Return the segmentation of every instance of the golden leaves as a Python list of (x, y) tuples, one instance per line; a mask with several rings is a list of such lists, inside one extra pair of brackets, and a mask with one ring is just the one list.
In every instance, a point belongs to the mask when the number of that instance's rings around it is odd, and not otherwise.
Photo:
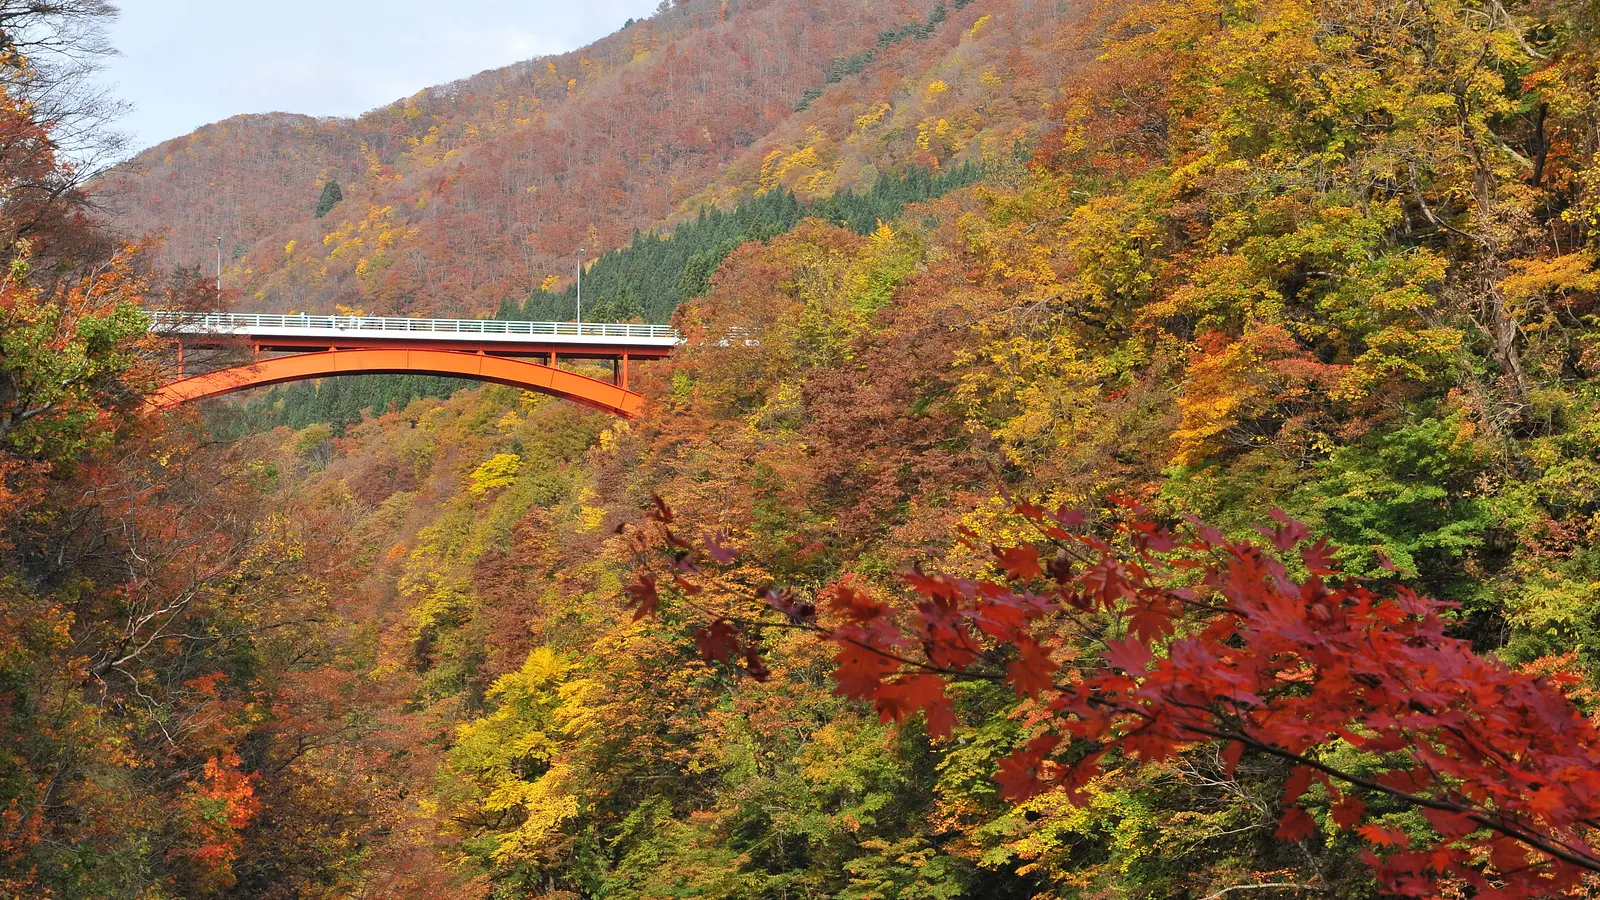
[(1543, 296), (1600, 292), (1600, 262), (1593, 251), (1580, 251), (1546, 259), (1518, 259), (1510, 261), (1510, 266), (1515, 273), (1500, 281), (1500, 288), (1511, 301), (1524, 302)]
[(478, 466), (469, 479), (469, 490), (473, 495), (482, 496), (494, 490), (514, 483), (522, 466), (522, 456), (509, 453), (500, 453)]

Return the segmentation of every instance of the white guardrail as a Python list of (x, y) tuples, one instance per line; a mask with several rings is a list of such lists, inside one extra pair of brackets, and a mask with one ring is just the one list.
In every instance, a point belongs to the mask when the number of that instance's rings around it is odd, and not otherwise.
[(612, 323), (528, 322), (489, 320), (433, 319), (387, 317), (251, 314), (210, 314), (175, 311), (149, 311), (153, 331), (160, 333), (189, 334), (262, 334), (283, 330), (325, 330), (337, 332), (404, 333), (420, 337), (431, 334), (446, 335), (543, 336), (681, 341), (679, 334), (668, 326)]

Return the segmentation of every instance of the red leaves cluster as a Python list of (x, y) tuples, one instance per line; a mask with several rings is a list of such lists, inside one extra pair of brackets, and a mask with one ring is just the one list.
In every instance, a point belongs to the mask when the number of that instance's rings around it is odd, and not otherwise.
[[(1018, 801), (1057, 788), (1074, 794), (1095, 775), (1104, 755), (1163, 761), (1203, 743), (1218, 742), (1229, 774), (1246, 751), (1295, 763), (1285, 787), (1278, 837), (1307, 840), (1319, 827), (1304, 799), (1315, 784), (1332, 824), (1360, 834), (1372, 848), (1367, 859), (1390, 889), (1404, 896), (1432, 896), (1441, 877), (1472, 885), (1478, 897), (1525, 898), (1566, 891), (1600, 866), (1586, 839), (1600, 822), (1600, 734), (1553, 685), (1481, 656), (1448, 633), (1444, 605), (1406, 589), (1338, 579), (1334, 550), (1280, 513), (1262, 545), (1230, 539), (1196, 521), (1181, 534), (1148, 521), (1125, 522), (1097, 532), (1075, 511), (1050, 512), (1024, 503), (1015, 511), (1037, 528), (1047, 552), (1031, 544), (990, 548), (1002, 581), (971, 580), (911, 572), (901, 577), (910, 602), (890, 602), (847, 580), (820, 596), (821, 617), (783, 591), (764, 592), (789, 627), (804, 627), (837, 646), (837, 692), (871, 703), (885, 721), (900, 722), (921, 711), (933, 736), (947, 736), (958, 722), (946, 686), (962, 677), (1001, 681), (1048, 713), (1030, 741), (1001, 764), (997, 777), (1006, 797)], [(750, 650), (762, 624), (719, 619), (701, 645), (708, 659), (727, 660)], [(1421, 809), (1434, 834), (1410, 834), (1369, 820), (1364, 796)], [(1109, 630), (1103, 653), (1062, 672), (1062, 660), (1076, 660), (1067, 643)], [(1340, 770), (1323, 751), (1342, 742), (1368, 760), (1362, 772)], [(1071, 746), (1070, 766), (1056, 758)]]
[(207, 886), (228, 887), (234, 884), (235, 878), (232, 867), (243, 846), (243, 832), (255, 819), (262, 808), (255, 791), (256, 776), (240, 772), (241, 761), (235, 751), (229, 750), (204, 762), (202, 779), (190, 785), (183, 802), (186, 807), (184, 819), (193, 831), (192, 844), (181, 844), (168, 851), (173, 858), (185, 858), (195, 864), (198, 880)]
[[(724, 544), (725, 536), (719, 533), (706, 538), (698, 545), (685, 541), (671, 530), (675, 515), (658, 496), (649, 518), (659, 526), (659, 536), (670, 551), (673, 561), (672, 584), (683, 598), (698, 611), (710, 615), (711, 621), (695, 629), (692, 635), (700, 656), (706, 661), (739, 666), (744, 673), (758, 680), (765, 680), (770, 673), (762, 656), (759, 638), (729, 617), (713, 613), (694, 600), (704, 589), (689, 579), (703, 572), (703, 563), (727, 566), (736, 559), (736, 551)], [(653, 616), (658, 612), (662, 601), (660, 584), (655, 573), (642, 568), (624, 589), (637, 621)], [(774, 590), (765, 600), (774, 609), (787, 610), (788, 596)], [(641, 553), (650, 547), (651, 539), (641, 532), (634, 536)]]

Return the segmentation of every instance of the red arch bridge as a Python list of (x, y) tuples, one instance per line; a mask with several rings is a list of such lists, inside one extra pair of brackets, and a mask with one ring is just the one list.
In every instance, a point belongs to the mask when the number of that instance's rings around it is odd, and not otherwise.
[[(186, 355), (200, 348), (248, 350), (249, 360), (171, 382), (154, 396), (152, 403), (162, 409), (261, 386), (341, 375), (366, 374), (429, 374), (498, 383), (555, 396), (632, 419), (641, 412), (644, 398), (627, 387), (630, 361), (666, 358), (682, 339), (666, 326), (650, 325), (296, 315), (211, 314), (152, 311), (152, 332), (177, 341), (181, 373)], [(560, 360), (611, 361), (613, 377), (608, 382), (559, 368)]]

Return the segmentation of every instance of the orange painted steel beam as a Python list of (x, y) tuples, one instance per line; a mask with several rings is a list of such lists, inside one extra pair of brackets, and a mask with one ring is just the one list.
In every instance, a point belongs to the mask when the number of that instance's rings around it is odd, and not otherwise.
[[(430, 339), (426, 341), (397, 341), (392, 338), (340, 334), (326, 336), (286, 336), (260, 335), (247, 338), (254, 345), (259, 345), (263, 351), (284, 352), (325, 351), (332, 349), (393, 349), (410, 346), (427, 349), (467, 352), (516, 357), (542, 357), (554, 352), (564, 358), (613, 359), (626, 353), (636, 358), (663, 359), (671, 355), (673, 347), (641, 347), (629, 344), (582, 344), (554, 343), (533, 338), (518, 342), (476, 340), (466, 335), (453, 339)], [(181, 334), (175, 336), (180, 344), (194, 347), (226, 345), (223, 339), (209, 335), (196, 336)]]
[(150, 402), (158, 408), (166, 409), (190, 402), (263, 386), (332, 376), (363, 374), (423, 374), (464, 378), (502, 384), (566, 399), (630, 419), (640, 415), (645, 400), (641, 395), (596, 379), (520, 359), (440, 350), (398, 349), (332, 350), (275, 358), (179, 380), (159, 390)]

